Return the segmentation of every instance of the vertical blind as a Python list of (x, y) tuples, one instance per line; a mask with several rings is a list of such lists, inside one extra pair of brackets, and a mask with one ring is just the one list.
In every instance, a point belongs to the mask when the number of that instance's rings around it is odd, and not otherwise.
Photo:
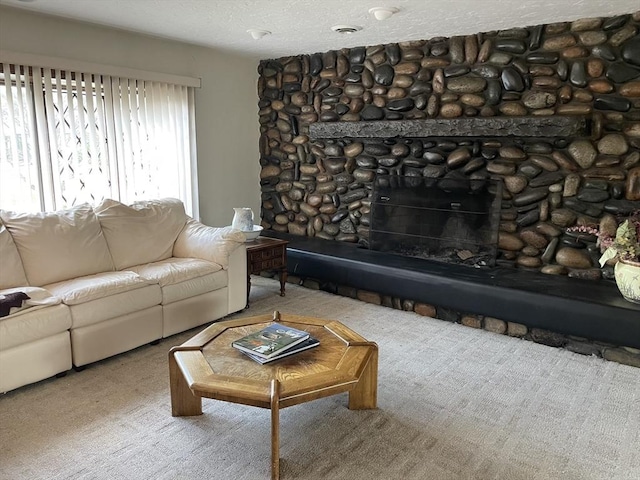
[(192, 122), (193, 96), (192, 87), (152, 81), (81, 72), (3, 63), (0, 73), (0, 141), (0, 208), (22, 211), (55, 210), (86, 202), (94, 204), (105, 198), (112, 198), (127, 203), (141, 199), (174, 197), (182, 200), (188, 213), (196, 217), (194, 147)]

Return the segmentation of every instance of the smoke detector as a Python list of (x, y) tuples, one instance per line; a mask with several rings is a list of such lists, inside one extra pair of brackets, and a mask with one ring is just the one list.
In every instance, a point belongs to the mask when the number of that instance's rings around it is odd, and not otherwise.
[(348, 25), (336, 25), (331, 27), (331, 29), (335, 32), (343, 34), (351, 34), (356, 32), (362, 30), (362, 26)]
[(266, 36), (271, 34), (271, 32), (267, 30), (257, 29), (248, 29), (247, 32), (251, 35), (254, 40), (258, 40)]
[(399, 11), (399, 9), (395, 7), (374, 7), (369, 10), (369, 13), (373, 15), (377, 20), (382, 21), (387, 19)]

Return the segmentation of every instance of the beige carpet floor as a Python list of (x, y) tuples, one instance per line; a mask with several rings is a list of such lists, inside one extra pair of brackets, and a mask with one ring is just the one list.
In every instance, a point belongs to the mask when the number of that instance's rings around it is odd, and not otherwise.
[[(278, 296), (278, 284), (272, 280), (255, 278), (251, 308), (233, 317), (280, 311), (337, 319), (380, 345), (379, 409), (364, 411), (349, 411), (347, 393), (286, 409), (281, 412), (282, 479), (489, 479), (636, 480), (640, 478), (640, 369), (471, 328), (289, 285), (285, 299)], [(269, 411), (204, 399), (202, 416), (173, 418), (170, 413), (167, 359), (168, 349), (195, 334), (199, 328), (92, 365), (85, 370), (18, 389), (0, 397), (0, 479), (185, 479), (255, 480), (269, 478)]]

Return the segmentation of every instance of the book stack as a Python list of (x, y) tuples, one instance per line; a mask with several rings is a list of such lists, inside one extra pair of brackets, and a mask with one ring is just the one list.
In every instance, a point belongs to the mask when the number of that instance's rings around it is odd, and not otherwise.
[(233, 342), (232, 346), (260, 364), (268, 363), (318, 346), (320, 342), (305, 331), (300, 330), (277, 323), (273, 323), (260, 331), (250, 334)]

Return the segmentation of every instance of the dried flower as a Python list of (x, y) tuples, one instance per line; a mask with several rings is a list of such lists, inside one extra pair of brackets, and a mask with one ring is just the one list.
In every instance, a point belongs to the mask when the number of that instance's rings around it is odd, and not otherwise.
[(640, 244), (638, 241), (638, 235), (640, 228), (640, 219), (631, 217), (623, 222), (617, 229), (615, 238), (608, 238), (605, 246), (601, 240), (601, 245), (605, 250), (599, 261), (602, 267), (609, 260), (615, 257), (621, 258), (627, 260), (639, 261), (640, 257)]
[(581, 225), (579, 226), (575, 226), (568, 229), (569, 231), (585, 233), (589, 235), (599, 236), (599, 231), (596, 227)]
[(602, 268), (609, 260), (616, 258), (627, 260), (640, 261), (640, 211), (635, 211), (617, 227), (615, 237), (599, 231), (598, 227), (590, 226), (577, 226), (571, 227), (567, 230), (573, 232), (579, 232), (597, 237), (597, 245), (602, 253), (599, 262)]

